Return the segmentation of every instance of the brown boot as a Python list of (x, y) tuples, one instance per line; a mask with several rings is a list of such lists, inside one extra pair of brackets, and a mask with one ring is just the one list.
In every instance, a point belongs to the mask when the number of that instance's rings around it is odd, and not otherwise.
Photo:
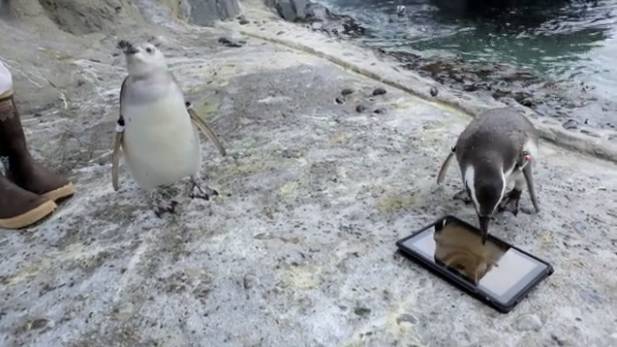
[(46, 198), (25, 190), (14, 184), (1, 174), (0, 176), (0, 228), (11, 229), (20, 229), (36, 223), (52, 213), (57, 206), (54, 202)]
[(74, 186), (64, 178), (49, 170), (33, 160), (28, 150), (25, 137), (14, 100), (12, 95), (0, 100), (0, 156), (8, 157), (8, 168), (5, 168), (7, 178), (23, 189), (44, 197), (50, 200), (56, 201), (73, 195), (75, 191)]

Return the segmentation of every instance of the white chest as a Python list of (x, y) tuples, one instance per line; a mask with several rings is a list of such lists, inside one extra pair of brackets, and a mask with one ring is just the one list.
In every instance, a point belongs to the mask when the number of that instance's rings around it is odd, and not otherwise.
[(200, 162), (200, 152), (199, 139), (184, 105), (183, 99), (173, 95), (169, 95), (151, 102), (137, 105), (124, 105), (123, 114), (126, 123), (124, 141), (124, 148), (129, 169), (140, 186), (146, 189), (151, 189), (157, 186), (170, 184), (184, 177), (195, 174), (199, 170)]

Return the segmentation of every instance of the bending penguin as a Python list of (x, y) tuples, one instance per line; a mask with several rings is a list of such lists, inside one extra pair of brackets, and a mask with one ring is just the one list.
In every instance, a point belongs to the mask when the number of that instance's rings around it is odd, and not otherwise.
[(192, 198), (200, 198), (208, 200), (210, 196), (219, 195), (216, 191), (200, 184), (199, 173), (201, 163), (200, 142), (197, 129), (203, 132), (216, 146), (222, 155), (225, 155), (225, 150), (214, 133), (185, 100), (183, 93), (174, 77), (169, 71), (164, 55), (154, 44), (146, 43), (137, 47), (126, 41), (120, 41), (118, 47), (123, 50), (126, 58), (128, 74), (122, 84), (120, 95), (120, 114), (117, 124), (112, 159), (112, 182), (115, 190), (119, 190), (118, 171), (120, 153), (122, 149), (129, 170), (139, 186), (150, 193), (157, 217), (166, 212), (173, 213), (177, 202), (166, 200), (157, 188), (169, 185), (190, 176), (190, 194)]
[[(537, 159), (538, 145), (538, 137), (536, 129), (530, 121), (513, 109), (503, 108), (488, 111), (480, 115), (472, 121), (460, 135), (455, 146), (443, 164), (438, 176), (438, 184), (442, 183), (452, 158), (456, 156), (460, 168), (465, 190), (459, 193), (457, 197), (468, 195), (476, 210), (479, 220), (483, 242), (485, 242), (488, 234), (489, 221), (497, 211), (508, 210), (517, 216), (522, 191), (526, 183), (535, 211), (539, 213), (539, 207), (536, 198), (532, 174), (532, 167)], [(507, 188), (512, 185), (513, 189), (506, 194)]]

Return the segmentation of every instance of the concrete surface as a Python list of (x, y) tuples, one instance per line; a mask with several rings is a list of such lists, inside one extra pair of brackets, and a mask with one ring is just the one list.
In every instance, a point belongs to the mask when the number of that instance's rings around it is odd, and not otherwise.
[[(508, 315), (499, 314), (396, 254), (394, 242), (447, 212), (474, 222), (473, 209), (450, 199), (461, 188), (457, 171), (452, 169), (444, 187), (435, 186), (437, 169), (469, 117), (449, 106), (422, 100), (407, 92), (344, 69), (324, 59), (274, 43), (232, 32), (241, 27), (231, 23), (211, 29), (194, 27), (172, 20), (165, 8), (137, 5), (138, 10), (157, 22), (138, 26), (120, 21), (112, 34), (77, 37), (25, 24), (0, 22), (0, 30), (13, 29), (14, 37), (0, 37), (0, 54), (16, 72), (17, 92), (26, 117), (24, 121), (34, 154), (71, 176), (80, 192), (43, 224), (20, 232), (0, 231), (0, 346), (281, 346), (605, 346), (617, 344), (617, 165), (544, 144), (536, 181), (542, 210), (541, 215), (500, 215), (492, 232), (552, 263), (556, 272)], [(156, 35), (184, 89), (223, 139), (231, 156), (222, 159), (210, 143), (203, 142), (205, 164), (202, 172), (222, 195), (212, 202), (192, 201), (181, 194), (178, 215), (157, 219), (149, 209), (146, 198), (123, 169), (120, 193), (111, 189), (110, 147), (120, 84), (125, 73), (122, 59), (113, 48), (119, 38), (145, 38)], [(253, 30), (275, 36), (274, 16), (250, 11), (252, 3), (244, 3), (247, 19), (262, 23)], [(226, 48), (217, 42), (221, 36), (239, 37), (248, 42), (241, 48)], [(388, 90), (385, 96), (370, 97), (377, 86)], [(349, 87), (356, 92), (343, 99), (340, 92)], [(286, 26), (302, 37), (303, 28)], [(41, 46), (34, 53), (32, 41)]]

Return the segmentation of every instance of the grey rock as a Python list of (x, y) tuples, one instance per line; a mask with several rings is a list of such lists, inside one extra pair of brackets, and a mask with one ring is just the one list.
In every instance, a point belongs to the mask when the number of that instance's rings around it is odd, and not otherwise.
[(306, 13), (307, 19), (314, 21), (324, 22), (331, 18), (331, 14), (329, 10), (327, 8), (320, 4), (310, 3), (306, 8)]
[(577, 121), (573, 119), (570, 119), (568, 120), (562, 124), (562, 127), (569, 130), (576, 129), (577, 129), (579, 125), (578, 121)]
[(204, 26), (211, 26), (218, 20), (225, 20), (233, 18), (240, 14), (240, 9), (238, 0), (188, 0), (188, 4), (190, 5), (190, 19), (192, 23)]
[(373, 91), (372, 95), (375, 96), (385, 95), (388, 92), (385, 89), (380, 87), (381, 88), (377, 88)]
[(350, 88), (346, 88), (341, 91), (341, 95), (346, 96), (350, 95), (354, 93), (354, 90)]
[(364, 317), (370, 315), (371, 311), (371, 309), (364, 307), (357, 307), (354, 309), (354, 313), (359, 316)]
[(238, 23), (241, 25), (245, 25), (250, 24), (250, 21), (245, 18), (247, 17), (243, 16), (239, 16), (241, 17), (238, 17)]
[(243, 41), (234, 39), (226, 37), (223, 37), (219, 38), (218, 42), (228, 47), (237, 48), (241, 47), (247, 42)]
[(298, 21), (306, 19), (307, 15), (306, 6), (307, 8), (307, 0), (273, 0), (271, 1), (266, 1), (266, 5), (276, 8), (280, 16), (284, 19), (291, 22)]
[(358, 105), (356, 108), (356, 111), (359, 113), (361, 113), (365, 111), (366, 110), (366, 106), (362, 105)]
[(437, 88), (435, 87), (431, 87), (430, 90), (430, 94), (432, 97), (436, 97), (438, 94), (439, 93)]
[(301, 19), (305, 19), (307, 15), (306, 9), (308, 2), (307, 0), (292, 0), (293, 5), (296, 13), (296, 16)]

